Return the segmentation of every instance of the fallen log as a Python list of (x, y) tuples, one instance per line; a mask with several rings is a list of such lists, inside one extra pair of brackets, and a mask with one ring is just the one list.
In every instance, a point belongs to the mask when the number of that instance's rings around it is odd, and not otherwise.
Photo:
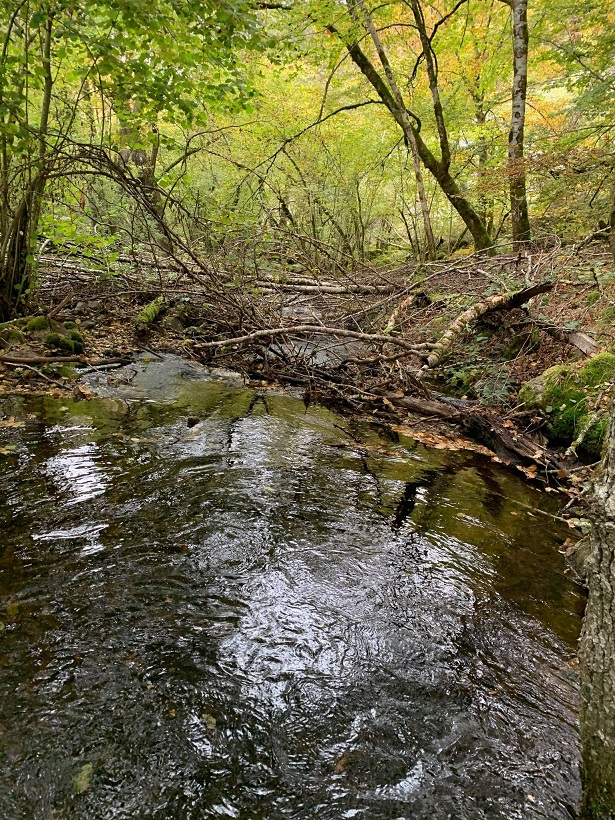
[(396, 290), (393, 286), (387, 285), (363, 286), (359, 285), (336, 285), (328, 283), (318, 284), (297, 284), (290, 282), (258, 281), (257, 279), (255, 286), (262, 289), (286, 292), (306, 293), (340, 295), (348, 295), (357, 294), (361, 295), (384, 294), (392, 293)]
[(455, 341), (465, 330), (468, 324), (487, 313), (498, 310), (509, 310), (519, 307), (534, 297), (552, 290), (555, 283), (548, 281), (516, 292), (491, 296), (484, 300), (479, 302), (458, 316), (434, 347), (432, 351), (427, 358), (427, 362), (421, 369), (421, 373), (437, 367), (446, 354), (450, 351)]
[(56, 357), (46, 356), (12, 356), (8, 354), (0, 354), (0, 363), (15, 365), (50, 364), (61, 363), (68, 363), (81, 364), (91, 366), (98, 366), (110, 364), (129, 364), (132, 359), (126, 358), (103, 359), (96, 361), (89, 360), (82, 356), (60, 356)]
[(410, 396), (399, 396), (388, 392), (383, 397), (394, 406), (403, 408), (415, 414), (440, 418), (460, 426), (471, 437), (496, 453), (500, 458), (518, 464), (535, 464), (544, 469), (560, 471), (562, 467), (555, 457), (546, 449), (524, 434), (512, 427), (506, 426), (497, 414), (474, 403), (455, 399), (438, 394), (436, 398), (429, 399)]

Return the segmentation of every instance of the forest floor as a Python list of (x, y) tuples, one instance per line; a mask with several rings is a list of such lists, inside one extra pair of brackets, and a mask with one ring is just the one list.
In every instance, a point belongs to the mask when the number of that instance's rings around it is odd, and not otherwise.
[[(615, 269), (606, 244), (594, 242), (585, 245), (532, 247), (521, 253), (493, 256), (464, 256), (421, 265), (389, 268), (359, 267), (343, 277), (320, 277), (312, 272), (244, 274), (222, 286), (209, 278), (173, 266), (153, 272), (147, 265), (127, 265), (108, 275), (80, 259), (47, 257), (41, 260), (40, 294), (33, 314), (42, 318), (0, 326), (0, 393), (45, 392), (88, 400), (88, 392), (77, 384), (78, 370), (68, 369), (67, 358), (90, 367), (110, 366), (141, 351), (174, 353), (190, 359), (238, 370), (247, 383), (263, 389), (295, 389), (307, 402), (322, 400), (393, 423), (411, 425), (414, 436), (436, 446), (473, 446), (454, 434), (447, 420), (425, 412), (418, 415), (396, 405), (394, 397), (414, 392), (418, 364), (408, 348), (432, 348), (462, 312), (493, 295), (513, 292), (549, 280), (554, 287), (521, 308), (489, 312), (462, 330), (440, 365), (425, 373), (423, 383), (440, 397), (451, 396), (492, 413), (516, 436), (528, 435), (529, 446), (543, 450), (543, 457), (512, 459), (529, 477), (563, 454), (548, 447), (540, 414), (524, 412), (517, 399), (520, 386), (553, 366), (585, 358), (579, 349), (547, 333), (546, 326), (589, 335), (598, 349), (615, 352)], [(569, 458), (564, 470), (573, 487), (586, 479), (589, 472)], [(372, 345), (368, 336), (384, 333), (406, 345), (406, 350), (384, 341)], [(324, 332), (290, 335), (296, 326), (322, 327)], [(144, 317), (141, 310), (152, 303), (163, 308), (157, 315)], [(285, 333), (266, 334), (277, 327)]]

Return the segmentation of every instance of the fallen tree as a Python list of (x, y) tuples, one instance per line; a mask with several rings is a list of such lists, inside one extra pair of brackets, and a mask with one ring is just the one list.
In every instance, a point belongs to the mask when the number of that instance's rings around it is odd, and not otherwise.
[(460, 426), (468, 435), (493, 451), (502, 459), (518, 464), (535, 464), (547, 471), (562, 472), (562, 467), (552, 453), (518, 430), (509, 421), (508, 425), (496, 412), (482, 407), (479, 403), (466, 401), (440, 395), (429, 398), (405, 396), (389, 393), (383, 397), (394, 406), (403, 408), (415, 414), (443, 419)]
[(538, 295), (552, 290), (554, 285), (553, 281), (547, 281), (516, 292), (500, 295), (495, 295), (479, 302), (459, 315), (435, 345), (427, 358), (427, 362), (421, 370), (425, 371), (437, 367), (445, 356), (451, 349), (456, 340), (466, 329), (469, 324), (487, 313), (499, 310), (510, 310), (519, 307)]

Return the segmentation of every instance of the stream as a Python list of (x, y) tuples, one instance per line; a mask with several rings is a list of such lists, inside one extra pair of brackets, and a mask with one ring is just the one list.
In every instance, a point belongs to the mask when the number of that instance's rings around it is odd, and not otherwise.
[(246, 389), (237, 380), (168, 357), (89, 377), (92, 401), (42, 397), (0, 398), (0, 402), (0, 568), (0, 820), (203, 820), (211, 818), (326, 820), (572, 818), (580, 800), (576, 652), (583, 601), (559, 551), (570, 530), (556, 519), (559, 501), (476, 452), (433, 450), (382, 426), (351, 420), (289, 396)]

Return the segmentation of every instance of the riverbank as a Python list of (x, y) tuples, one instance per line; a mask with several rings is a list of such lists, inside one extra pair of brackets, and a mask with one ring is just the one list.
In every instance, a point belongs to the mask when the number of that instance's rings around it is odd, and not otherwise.
[[(569, 443), (548, 441), (549, 417), (537, 405), (525, 406), (518, 401), (521, 387), (547, 370), (586, 358), (578, 343), (589, 339), (589, 354), (613, 346), (614, 278), (606, 248), (595, 245), (581, 247), (534, 247), (522, 253), (487, 257), (462, 257), (413, 268), (374, 271), (366, 268), (332, 282), (312, 281), (294, 274), (255, 283), (240, 281), (217, 298), (198, 278), (172, 269), (119, 268), (116, 276), (105, 276), (76, 262), (59, 269), (57, 260), (44, 262), (37, 316), (5, 326), (0, 333), (4, 348), (0, 354), (0, 392), (61, 392), (87, 401), (89, 392), (78, 380), (83, 369), (111, 370), (138, 355), (172, 353), (191, 361), (225, 367), (240, 373), (245, 384), (264, 389), (285, 390), (303, 397), (304, 403), (324, 402), (357, 416), (373, 417), (392, 425), (410, 426), (415, 437), (438, 446), (471, 446), (474, 438), (496, 458), (516, 466), (530, 478), (541, 476), (554, 486), (565, 482), (574, 495), (591, 472), (569, 449)], [(487, 311), (474, 322), (464, 323), (436, 367), (428, 367), (427, 357), (454, 322), (498, 294), (517, 291), (548, 281), (549, 289), (519, 308)], [(601, 388), (597, 410), (604, 412), (610, 395)]]

